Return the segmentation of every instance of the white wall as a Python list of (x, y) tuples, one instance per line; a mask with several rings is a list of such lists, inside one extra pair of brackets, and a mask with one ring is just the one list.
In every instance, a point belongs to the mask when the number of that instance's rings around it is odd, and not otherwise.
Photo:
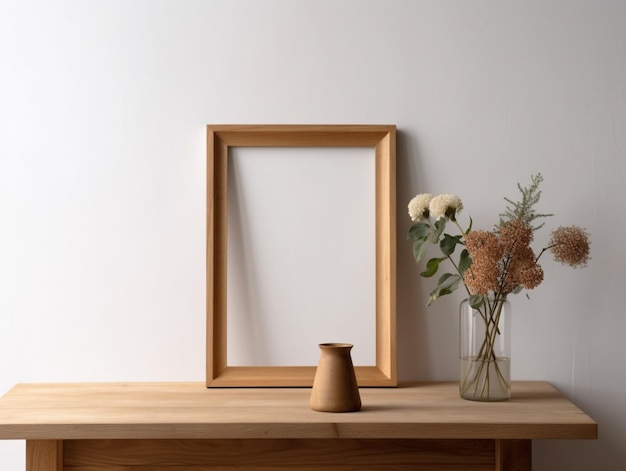
[[(541, 210), (557, 214), (548, 223), (585, 225), (593, 236), (592, 263), (585, 270), (570, 270), (546, 261), (546, 280), (530, 297), (513, 298), (513, 377), (550, 381), (600, 423), (599, 441), (534, 442), (534, 469), (587, 469), (621, 470), (626, 467), (626, 388), (623, 293), (625, 277), (623, 248), (618, 244), (626, 229), (621, 213), (626, 143), (626, 3), (617, 0), (445, 1), (376, 0), (242, 1), (0, 0), (0, 391), (24, 381), (204, 380), (205, 123), (365, 123), (398, 125), (399, 366), (401, 379), (454, 380), (457, 374), (457, 307), (460, 297), (445, 299), (427, 310), (424, 306), (431, 285), (420, 279), (404, 234), (409, 226), (404, 205), (417, 192), (460, 194), (477, 227), (491, 229), (504, 205), (503, 196), (516, 196), (516, 183), (539, 171), (545, 178)], [(23, 443), (0, 443), (3, 469), (23, 470)]]

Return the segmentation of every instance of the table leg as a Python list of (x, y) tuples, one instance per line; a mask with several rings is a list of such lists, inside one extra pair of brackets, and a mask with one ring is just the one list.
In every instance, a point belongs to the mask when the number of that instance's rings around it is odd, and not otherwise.
[(532, 440), (521, 440), (499, 439), (496, 442), (496, 471), (531, 471), (532, 467)]
[(26, 440), (26, 471), (63, 471), (63, 440)]

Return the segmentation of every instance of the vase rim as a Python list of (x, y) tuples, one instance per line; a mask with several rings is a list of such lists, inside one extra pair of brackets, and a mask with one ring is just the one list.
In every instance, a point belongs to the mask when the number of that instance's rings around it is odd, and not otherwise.
[(319, 346), (321, 348), (352, 348), (353, 344), (348, 343), (334, 342), (329, 342), (325, 343), (320, 343)]
[[(495, 300), (495, 299), (508, 301), (508, 293), (506, 294), (504, 294), (497, 297), (496, 296), (491, 294), (486, 296), (482, 295), (485, 297), (490, 300)], [(469, 301), (470, 299), (470, 297), (466, 297), (461, 301)]]

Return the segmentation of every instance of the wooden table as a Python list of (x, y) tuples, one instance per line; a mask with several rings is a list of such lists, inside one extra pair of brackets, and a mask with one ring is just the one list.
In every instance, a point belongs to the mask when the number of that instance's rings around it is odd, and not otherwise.
[(514, 382), (512, 401), (499, 403), (477, 403), (460, 399), (456, 383), (412, 383), (393, 388), (361, 388), (362, 408), (360, 412), (336, 414), (311, 411), (308, 404), (310, 388), (206, 389), (203, 383), (132, 383), (18, 384), (0, 399), (0, 439), (26, 439), (26, 471), (253, 471), (390, 470), (531, 470), (531, 439), (597, 439), (597, 424), (546, 382)]

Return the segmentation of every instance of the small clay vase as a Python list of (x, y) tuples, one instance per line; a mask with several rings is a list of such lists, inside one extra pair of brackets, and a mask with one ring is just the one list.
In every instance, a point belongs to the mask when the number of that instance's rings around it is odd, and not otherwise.
[(324, 343), (319, 345), (321, 351), (320, 358), (315, 375), (310, 400), (310, 409), (323, 412), (353, 412), (361, 409), (361, 401), (354, 368), (350, 353), (353, 345), (345, 343)]

